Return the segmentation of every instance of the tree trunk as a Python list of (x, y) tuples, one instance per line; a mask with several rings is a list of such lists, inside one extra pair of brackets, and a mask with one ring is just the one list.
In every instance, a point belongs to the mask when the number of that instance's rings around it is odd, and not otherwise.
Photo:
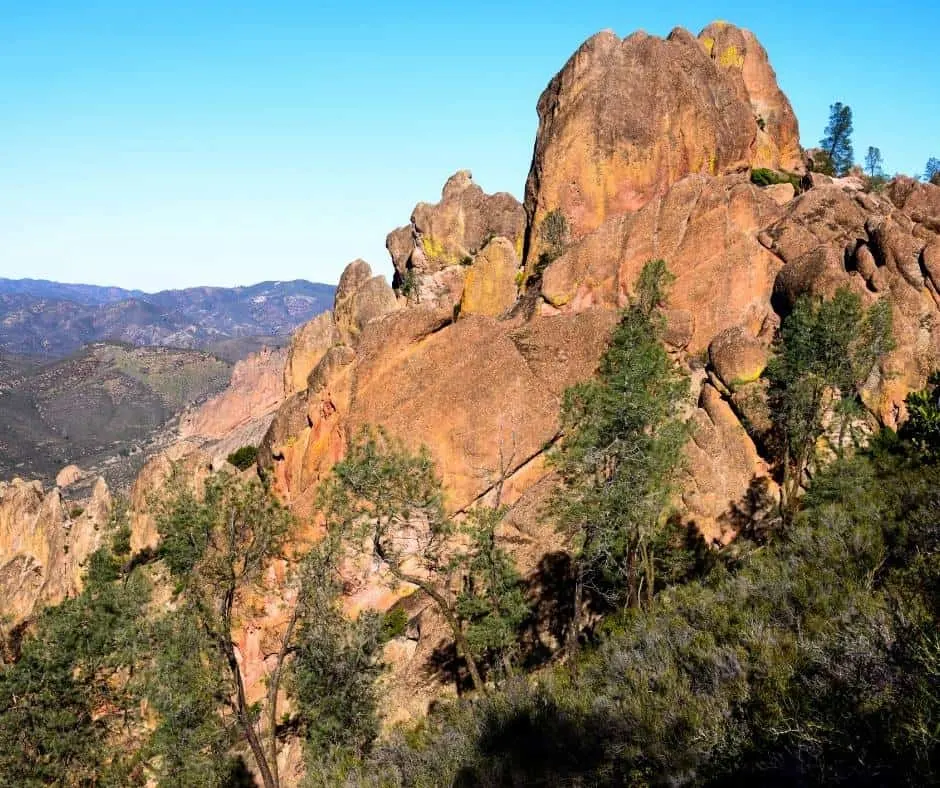
[(265, 752), (251, 718), (245, 692), (244, 685), (231, 637), (232, 625), (231, 613), (234, 600), (235, 590), (234, 585), (227, 589), (220, 607), (222, 630), (217, 636), (218, 642), (225, 657), (236, 688), (236, 715), (240, 726), (253, 754), (264, 784), (264, 788), (279, 788), (279, 783), (271, 771)]
[(579, 639), (581, 624), (581, 611), (583, 604), (583, 594), (584, 582), (582, 561), (578, 561), (575, 576), (573, 599), (573, 607), (566, 648), (573, 677), (577, 678), (577, 658), (579, 647)]
[(446, 598), (429, 583), (420, 578), (404, 573), (393, 561), (389, 561), (386, 556), (379, 553), (379, 557), (383, 559), (391, 572), (398, 580), (413, 584), (426, 593), (432, 599), (447, 622), (452, 632), (459, 656), (463, 657), (466, 662), (474, 688), (485, 695), (487, 690), (474, 657), (458, 620)]
[(279, 788), (279, 784), (271, 771), (263, 748), (251, 719), (245, 694), (243, 681), (231, 641), (226, 636), (222, 635), (223, 645), (228, 664), (236, 685), (236, 712), (239, 723), (255, 758), (265, 788)]
[(270, 734), (270, 766), (275, 786), (279, 784), (279, 777), (277, 759), (278, 750), (277, 745), (277, 698), (284, 662), (287, 656), (299, 616), (302, 600), (298, 598), (282, 640), (274, 669), (269, 680), (267, 703)]

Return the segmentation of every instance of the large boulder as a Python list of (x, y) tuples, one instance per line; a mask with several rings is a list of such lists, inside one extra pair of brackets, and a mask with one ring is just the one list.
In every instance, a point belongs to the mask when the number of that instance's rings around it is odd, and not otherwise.
[(904, 399), (909, 391), (923, 386), (930, 372), (940, 366), (940, 301), (928, 267), (929, 249), (940, 242), (940, 237), (933, 229), (935, 219), (940, 220), (940, 204), (934, 209), (931, 199), (933, 192), (905, 178), (887, 185), (884, 196), (863, 193), (835, 182), (811, 189), (787, 205), (784, 213), (759, 234), (760, 241), (784, 261), (772, 292), (776, 308), (786, 313), (801, 295), (831, 297), (838, 288), (848, 288), (859, 294), (867, 305), (884, 298), (891, 306), (895, 347), (863, 389), (863, 400), (884, 424), (895, 427), (904, 414)]
[[(750, 34), (729, 26), (721, 31), (722, 42), (728, 42), (715, 59), (715, 38), (711, 50), (680, 28), (664, 39), (638, 32), (622, 40), (607, 30), (587, 40), (549, 84), (538, 103), (539, 127), (524, 200), (529, 223), (526, 265), (531, 269), (545, 245), (541, 230), (543, 219), (558, 210), (566, 219), (571, 239), (576, 241), (602, 224), (606, 218), (639, 209), (689, 173), (719, 174), (746, 169), (751, 164), (797, 165), (795, 119), (776, 83), (762, 48)], [(727, 54), (733, 45), (739, 47), (732, 59)]]
[(730, 390), (757, 380), (763, 372), (767, 364), (769, 356), (768, 348), (740, 326), (734, 326), (719, 333), (709, 345), (709, 358), (711, 364), (722, 383)]
[(781, 262), (757, 241), (757, 232), (782, 214), (783, 208), (742, 177), (715, 178), (696, 174), (682, 180), (637, 212), (613, 217), (550, 265), (543, 274), (541, 294), (550, 309), (570, 312), (601, 305), (614, 310), (627, 304), (638, 275), (649, 260), (663, 258), (676, 279), (671, 287), (669, 301), (670, 312), (690, 324), (684, 330), (683, 344), (692, 353), (702, 352), (717, 333), (733, 326), (745, 326), (754, 337), (775, 319), (769, 299)]
[(369, 322), (398, 309), (399, 304), (393, 291), (383, 276), (373, 276), (371, 268), (366, 262), (360, 259), (349, 264), (341, 276), (335, 295), (333, 314), (338, 341), (350, 345), (355, 345), (362, 330)]
[(502, 237), (498, 237), (489, 242), (486, 246), (474, 259), (466, 274), (460, 304), (460, 315), (478, 314), (498, 317), (508, 312), (515, 303), (518, 291), (516, 276), (519, 269), (519, 261), (512, 242)]

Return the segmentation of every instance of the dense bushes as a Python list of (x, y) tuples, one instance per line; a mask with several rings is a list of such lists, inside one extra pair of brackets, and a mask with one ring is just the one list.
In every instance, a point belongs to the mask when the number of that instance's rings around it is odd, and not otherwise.
[(664, 590), (653, 609), (619, 614), (581, 657), (576, 673), (562, 665), (532, 685), (520, 682), (498, 696), (441, 710), (419, 733), (400, 733), (376, 752), (370, 767), (393, 775), (401, 785), (493, 784), (510, 785), (588, 784), (593, 785), (835, 785), (933, 784), (938, 778), (936, 721), (940, 712), (940, 645), (935, 630), (940, 572), (940, 492), (936, 491), (937, 465), (926, 465), (909, 444), (885, 438), (869, 454), (839, 461), (815, 480), (804, 509), (788, 532), (735, 561), (723, 561), (706, 578)]

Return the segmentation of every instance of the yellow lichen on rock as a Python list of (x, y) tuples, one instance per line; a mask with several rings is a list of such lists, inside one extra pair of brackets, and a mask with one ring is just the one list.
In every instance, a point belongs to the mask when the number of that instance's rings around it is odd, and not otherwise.
[(519, 262), (512, 243), (504, 238), (494, 238), (476, 258), (467, 273), (462, 297), (460, 303), (460, 315), (474, 314), (498, 317), (506, 313), (515, 303), (517, 291), (515, 280)]

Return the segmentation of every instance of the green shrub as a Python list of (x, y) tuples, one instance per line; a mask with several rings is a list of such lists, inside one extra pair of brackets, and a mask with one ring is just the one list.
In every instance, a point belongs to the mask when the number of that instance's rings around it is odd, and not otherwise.
[(751, 182), (758, 186), (763, 187), (779, 184), (791, 183), (798, 194), (801, 190), (801, 178), (796, 174), (783, 171), (777, 171), (765, 168), (756, 168), (751, 171)]
[(405, 610), (401, 607), (396, 606), (386, 612), (383, 617), (381, 627), (381, 638), (382, 642), (386, 642), (400, 636), (404, 635), (407, 629), (408, 621), (408, 616)]
[(245, 470), (256, 463), (258, 450), (256, 446), (248, 445), (240, 448), (227, 456), (227, 461), (240, 470)]

